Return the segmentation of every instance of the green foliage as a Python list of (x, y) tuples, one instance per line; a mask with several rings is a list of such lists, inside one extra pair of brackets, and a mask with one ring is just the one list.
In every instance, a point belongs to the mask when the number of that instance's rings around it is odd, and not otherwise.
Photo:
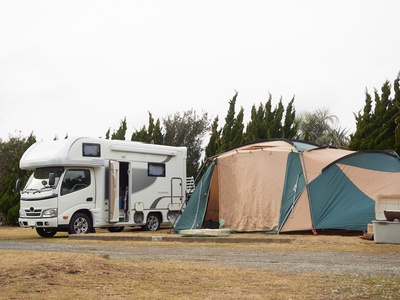
[(239, 112), (234, 120), (231, 132), (231, 147), (239, 146), (240, 145), (244, 143), (244, 132), (243, 134), (244, 127), (243, 123), (244, 115), (244, 110), (242, 106)]
[(139, 131), (135, 131), (132, 135), (131, 140), (134, 141), (138, 141), (147, 143), (162, 144), (164, 139), (161, 129), (160, 125), (160, 121), (158, 118), (155, 124), (154, 119), (151, 114), (152, 113), (148, 112), (149, 116), (148, 129), (144, 125)]
[[(235, 123), (235, 106), (238, 94), (237, 92), (236, 92), (232, 99), (229, 102), (229, 108), (227, 114), (225, 118), (225, 123), (222, 130), (221, 143), (220, 148), (217, 152), (221, 152), (234, 146), (236, 146), (233, 142), (234, 136), (233, 127)], [(236, 127), (238, 127), (237, 122), (236, 123)]]
[(284, 107), (282, 103), (282, 98), (274, 110), (272, 116), (273, 114), (273, 118), (271, 121), (268, 133), (268, 138), (278, 138), (283, 137), (282, 126), (282, 120), (284, 111)]
[[(235, 94), (229, 102), (229, 106), (227, 114), (225, 118), (225, 123), (222, 129), (218, 131), (218, 115), (215, 119), (212, 128), (210, 139), (205, 152), (207, 157), (211, 157), (230, 148), (239, 146), (246, 142), (250, 142), (272, 138), (286, 138), (290, 139), (294, 138), (297, 130), (297, 125), (295, 122), (294, 98), (289, 102), (286, 112), (281, 99), (275, 109), (272, 111), (272, 97), (270, 93), (268, 100), (265, 104), (260, 103), (258, 107), (253, 104), (251, 111), (251, 119), (248, 123), (245, 132), (243, 123), (244, 115), (244, 110), (242, 106), (239, 112), (235, 117), (235, 106), (238, 95), (237, 91)], [(282, 120), (285, 113), (285, 117), (282, 127)]]
[(298, 126), (298, 130), (296, 138), (306, 141), (315, 143), (322, 146), (328, 147), (347, 148), (348, 140), (347, 129), (342, 129), (337, 124), (338, 120), (337, 116), (331, 114), (329, 109), (326, 108), (322, 109), (318, 109), (313, 112), (305, 112), (299, 116), (296, 122)]
[(108, 139), (106, 140), (110, 139), (110, 129), (111, 131), (110, 127), (106, 133), (105, 138), (106, 139)]
[(164, 139), (164, 144), (174, 146), (185, 146), (188, 148), (187, 159), (187, 176), (192, 176), (196, 177), (199, 167), (201, 155), (203, 138), (205, 134), (209, 129), (208, 113), (204, 113), (200, 116), (192, 109), (183, 113), (182, 117), (178, 112), (173, 116), (169, 116), (163, 120), (165, 130)]
[(15, 186), (17, 179), (21, 179), (23, 182), (27, 182), (30, 172), (19, 169), (19, 162), (23, 154), (28, 148), (31, 145), (36, 142), (36, 138), (31, 134), (28, 138), (16, 137), (10, 137), (8, 141), (0, 143), (0, 161), (2, 162), (0, 165), (0, 210), (6, 217), (7, 223), (11, 224), (15, 224), (18, 222), (19, 200), (19, 194), (15, 191)]
[(187, 176), (192, 176), (196, 177), (199, 167), (202, 149), (202, 143), (204, 135), (209, 128), (209, 122), (207, 112), (200, 116), (192, 109), (183, 113), (183, 115), (176, 113), (173, 116), (169, 115), (163, 120), (164, 129), (161, 128), (159, 118), (156, 122), (149, 111), (149, 122), (148, 127), (144, 126), (140, 129), (141, 130), (133, 132), (131, 140), (136, 141), (174, 146), (184, 146), (188, 148), (187, 157)]
[(246, 134), (245, 141), (248, 142), (253, 141), (260, 140), (266, 137), (267, 136), (266, 123), (264, 117), (265, 113), (264, 112), (264, 107), (261, 102), (257, 110), (254, 104), (253, 104), (251, 112), (251, 120), (248, 124), (246, 130)]
[(295, 115), (295, 111), (293, 107), (294, 97), (287, 106), (284, 122), (282, 127), (282, 121), (285, 110), (281, 99), (273, 111), (272, 108), (272, 95), (270, 94), (265, 106), (261, 102), (257, 110), (253, 104), (251, 115), (251, 119), (247, 125), (245, 136), (245, 141), (249, 142), (271, 138), (286, 138), (290, 139), (294, 137), (296, 133)]
[(356, 124), (356, 131), (351, 137), (349, 148), (353, 150), (394, 150), (400, 154), (400, 89), (399, 85), (400, 77), (400, 72), (393, 84), (394, 95), (392, 97), (392, 87), (389, 81), (385, 81), (381, 88), (380, 94), (375, 88), (373, 99), (366, 89), (365, 96), (365, 104), (363, 110), (355, 114)]
[(215, 155), (218, 151), (221, 146), (221, 140), (220, 142), (221, 134), (221, 129), (218, 129), (218, 124), (219, 120), (218, 116), (216, 116), (212, 124), (211, 129), (211, 134), (208, 145), (206, 146), (205, 151), (205, 155), (208, 159), (209, 158)]
[(296, 136), (297, 130), (298, 127), (296, 122), (295, 121), (295, 117), (294, 100), (294, 96), (291, 101), (289, 103), (286, 109), (286, 111), (283, 128), (282, 129), (282, 136), (283, 138), (292, 139)]
[(126, 130), (127, 132), (127, 127), (126, 116), (121, 122), (120, 126), (118, 130), (112, 134), (111, 139), (114, 140), (125, 140)]

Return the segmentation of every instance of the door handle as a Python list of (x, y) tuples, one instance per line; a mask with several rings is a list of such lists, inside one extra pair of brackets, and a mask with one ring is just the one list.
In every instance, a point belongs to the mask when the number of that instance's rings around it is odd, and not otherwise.
[(94, 198), (90, 197), (85, 200), (88, 202), (90, 202), (94, 200), (92, 199)]

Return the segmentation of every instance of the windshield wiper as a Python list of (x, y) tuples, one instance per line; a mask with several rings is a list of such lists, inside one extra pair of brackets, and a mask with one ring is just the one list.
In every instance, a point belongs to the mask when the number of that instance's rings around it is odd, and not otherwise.
[(24, 194), (29, 193), (33, 191), (35, 191), (32, 193), (35, 193), (39, 190), (37, 189), (26, 189), (22, 191), (21, 190), (21, 194)]
[(47, 189), (51, 189), (51, 186), (46, 186), (40, 189), (38, 189), (34, 192), (33, 193), (33, 194), (40, 193), (44, 190)]

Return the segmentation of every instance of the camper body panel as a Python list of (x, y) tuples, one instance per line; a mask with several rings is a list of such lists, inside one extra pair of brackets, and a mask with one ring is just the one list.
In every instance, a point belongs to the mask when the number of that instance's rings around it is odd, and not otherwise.
[[(149, 222), (167, 223), (170, 215), (180, 209), (185, 197), (186, 171), (186, 155), (187, 151), (185, 147), (174, 147), (113, 140), (108, 140), (81, 138), (72, 138), (62, 141), (44, 142), (36, 143), (27, 150), (20, 162), (20, 168), (35, 170), (25, 187), (21, 192), (21, 205), (19, 222), (21, 226), (51, 228), (71, 231), (71, 223), (77, 214), (86, 214), (91, 227), (148, 226)], [(49, 173), (55, 174), (56, 182), (51, 187), (49, 183)], [(159, 226), (148, 227), (148, 229), (157, 229)]]

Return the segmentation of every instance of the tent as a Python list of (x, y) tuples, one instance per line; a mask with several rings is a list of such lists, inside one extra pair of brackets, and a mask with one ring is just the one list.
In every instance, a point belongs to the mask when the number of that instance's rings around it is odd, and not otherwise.
[(222, 153), (213, 159), (207, 170), (198, 183), (179, 220), (174, 227), (174, 232), (178, 233), (183, 229), (218, 228), (219, 221), (224, 220), (227, 228), (239, 232), (262, 232), (277, 233), (281, 232), (328, 229), (367, 230), (367, 224), (375, 220), (375, 201), (379, 195), (400, 195), (400, 161), (396, 152), (384, 151), (352, 151), (320, 147), (316, 145), (300, 141), (281, 139), (275, 139), (247, 144)]

